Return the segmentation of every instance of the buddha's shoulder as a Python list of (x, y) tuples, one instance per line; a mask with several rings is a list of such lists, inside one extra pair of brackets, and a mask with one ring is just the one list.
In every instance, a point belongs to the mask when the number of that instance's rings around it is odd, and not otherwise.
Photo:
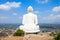
[(36, 17), (38, 15), (34, 14), (32, 14)]
[(29, 16), (35, 16), (36, 17), (38, 15), (32, 14), (25, 14), (24, 17)]

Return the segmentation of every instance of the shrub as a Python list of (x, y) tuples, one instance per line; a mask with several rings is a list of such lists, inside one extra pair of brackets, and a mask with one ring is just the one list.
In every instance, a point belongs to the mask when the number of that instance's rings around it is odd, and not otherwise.
[(13, 35), (14, 36), (24, 36), (25, 32), (22, 30), (18, 29)]
[(57, 40), (60, 40), (60, 33), (58, 33), (56, 37), (53, 39)]
[(54, 36), (55, 38), (56, 34), (57, 33), (52, 32), (51, 32), (50, 36)]

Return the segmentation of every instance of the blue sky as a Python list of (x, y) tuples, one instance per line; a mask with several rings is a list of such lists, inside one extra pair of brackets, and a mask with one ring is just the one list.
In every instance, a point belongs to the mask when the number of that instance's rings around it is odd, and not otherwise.
[(34, 10), (34, 15), (35, 13), (38, 17), (38, 22), (41, 23), (60, 23), (60, 0), (0, 0), (0, 23), (21, 23), (23, 15), (28, 13), (27, 10), (28, 6), (32, 6)]

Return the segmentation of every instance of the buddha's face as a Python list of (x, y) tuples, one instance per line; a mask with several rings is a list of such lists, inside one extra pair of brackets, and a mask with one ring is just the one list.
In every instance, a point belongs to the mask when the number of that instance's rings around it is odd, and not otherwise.
[(32, 12), (34, 11), (30, 8), (29, 7), (28, 12)]
[(28, 12), (33, 12), (33, 9), (30, 5), (28, 8)]

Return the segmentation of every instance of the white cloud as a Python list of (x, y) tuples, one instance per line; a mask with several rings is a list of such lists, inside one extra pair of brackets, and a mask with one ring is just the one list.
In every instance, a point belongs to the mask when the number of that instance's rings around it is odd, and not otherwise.
[(53, 8), (52, 11), (57, 12), (59, 12), (60, 10), (60, 6), (57, 6)]
[(0, 4), (0, 9), (4, 10), (8, 10), (12, 8), (15, 8), (20, 7), (21, 3), (22, 2), (7, 2), (3, 4)]
[(15, 14), (15, 16), (19, 14), (15, 13), (13, 13), (14, 16)]
[(60, 15), (58, 15), (50, 14), (49, 16), (45, 17), (44, 17), (41, 19), (45, 22), (51, 22), (49, 23), (56, 22), (60, 22), (59, 19), (60, 21)]
[(35, 14), (39, 14), (41, 12), (38, 11), (34, 11)]
[(43, 4), (48, 2), (50, 0), (36, 0), (37, 2)]

